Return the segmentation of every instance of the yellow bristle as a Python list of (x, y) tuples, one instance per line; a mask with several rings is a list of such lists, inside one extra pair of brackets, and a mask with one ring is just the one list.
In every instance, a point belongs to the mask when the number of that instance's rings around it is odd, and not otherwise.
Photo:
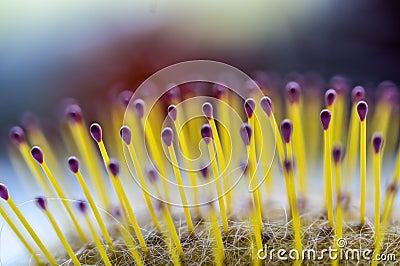
[(178, 251), (181, 256), (185, 255), (184, 254), (180, 241), (178, 234), (175, 227), (174, 222), (170, 213), (165, 204), (161, 203), (160, 202), (160, 207), (162, 211), (163, 216), (166, 222), (167, 228), (168, 226), (168, 231)]
[[(75, 265), (81, 265), (81, 264), (75, 254), (57, 223), (54, 217), (50, 211), (46, 206), (40, 206), (43, 210), (51, 224), (62, 244)], [(45, 200), (43, 201), (47, 200), (43, 198), (38, 198), (37, 200)], [(43, 203), (46, 204), (45, 202)]]
[(325, 108), (320, 114), (322, 124), (324, 133), (324, 173), (325, 195), (325, 199), (328, 217), (329, 226), (334, 227), (333, 213), (333, 209), (332, 186), (332, 158), (331, 153), (332, 149), (331, 138), (332, 131), (331, 130), (331, 112)]
[[(129, 216), (130, 220), (131, 223), (138, 239), (140, 245), (143, 251), (147, 252), (148, 250), (144, 238), (137, 221), (135, 214), (124, 189), (121, 182), (118, 174), (119, 172), (119, 167), (118, 163), (114, 160), (110, 160), (110, 162), (108, 166), (109, 171), (112, 176), (110, 177), (115, 181), (111, 183), (113, 183), (115, 191), (118, 196), (118, 198), (120, 202), (121, 208), (125, 209), (125, 213)], [(112, 169), (110, 168), (115, 168), (113, 173)]]
[(375, 233), (374, 237), (374, 241), (377, 241), (380, 228), (381, 211), (380, 206), (381, 206), (380, 197), (381, 197), (380, 192), (381, 164), (381, 160), (382, 152), (381, 152), (383, 140), (382, 135), (378, 134), (380, 133), (375, 133), (372, 139), (372, 144), (374, 152), (373, 159), (374, 174), (375, 196), (375, 206), (374, 223)]
[[(335, 243), (334, 248), (338, 250), (340, 252), (341, 247), (339, 247), (338, 242), (339, 240), (340, 242), (343, 237), (343, 222), (342, 201), (341, 178), (341, 168), (342, 162), (341, 162), (343, 154), (342, 155), (342, 150), (341, 146), (335, 146), (333, 149), (333, 160), (335, 164), (335, 173), (336, 201), (336, 207), (335, 234)], [(339, 265), (339, 258), (336, 259), (332, 261), (332, 265)]]
[(366, 121), (368, 109), (368, 105), (364, 101), (360, 101), (357, 105), (357, 110), (359, 118), (360, 130), (360, 225), (364, 225), (365, 220), (366, 208), (366, 172), (367, 168), (366, 159), (367, 161), (366, 144), (367, 140), (366, 133)]
[(106, 266), (110, 266), (112, 265), (109, 259), (101, 241), (96, 230), (93, 225), (88, 214), (85, 211), (84, 215), (86, 222), (89, 228), (89, 230), (91, 234), (95, 244), (102, 259)]
[(257, 170), (256, 165), (256, 161), (254, 144), (251, 140), (255, 136), (251, 137), (250, 141), (250, 145), (246, 147), (247, 149), (249, 167), (250, 171), (249, 180), (249, 189), (250, 189), (253, 196), (253, 198), (255, 206), (255, 210), (257, 214), (257, 218), (259, 225), (260, 228), (262, 228), (262, 204), (260, 196), (260, 190), (258, 184), (258, 178), (256, 170)]
[(52, 265), (58, 265), (55, 259), (43, 243), (30, 225), (30, 224), (23, 215), (14, 202), (10, 196), (6, 200), (10, 207), (16, 215), (30, 235), (34, 241), (36, 243), (47, 259)]
[(55, 194), (54, 193), (47, 181), (46, 178), (40, 170), (40, 168), (35, 162), (30, 153), (30, 151), (28, 145), (24, 142), (25, 143), (21, 143), (18, 147), (21, 153), (24, 160), (28, 166), (30, 170), (33, 175), (37, 180), (43, 189), (46, 194), (47, 195), (52, 196)]
[(165, 128), (162, 133), (168, 132), (171, 141), (167, 146), (169, 153), (172, 165), (173, 165), (173, 169), (177, 183), (184, 211), (184, 213), (188, 227), (189, 232), (193, 232), (194, 229), (192, 220), (185, 192), (182, 178), (179, 167), (178, 168), (178, 163), (176, 155), (175, 150), (172, 143), (173, 137), (173, 132), (171, 128)]
[[(113, 245), (112, 240), (108, 232), (105, 224), (102, 218), (98, 208), (90, 191), (81, 173), (78, 168), (77, 169), (71, 169), (74, 173), (87, 199), (92, 210), (96, 220), (104, 236), (106, 243), (111, 247), (109, 248), (113, 249)], [(76, 167), (79, 167), (79, 163), (77, 159), (73, 157), (70, 157), (68, 161), (71, 167), (71, 164), (76, 164)]]
[(214, 257), (215, 265), (222, 266), (225, 258), (224, 247), (220, 229), (218, 218), (216, 211), (214, 207), (211, 202), (210, 207), (210, 218), (212, 225), (212, 234), (215, 241), (214, 253)]
[(4, 211), (2, 206), (0, 206), (0, 214), (13, 231), (24, 246), (28, 251), (32, 257), (35, 262), (40, 265), (41, 263), (41, 261), (36, 253), (34, 249), (26, 239), (26, 238), (19, 230), (14, 223), (10, 218), (8, 214)]
[(224, 191), (225, 195), (226, 207), (227, 212), (229, 213), (228, 210), (230, 210), (231, 206), (231, 198), (229, 185), (228, 178), (226, 175), (227, 170), (226, 165), (225, 157), (223, 152), (221, 143), (214, 118), (212, 114), (211, 115), (208, 119), (210, 125), (212, 130), (212, 136), (214, 140), (218, 162), (220, 170), (221, 175), (220, 178), (222, 178), (223, 182)]
[(208, 151), (209, 153), (209, 157), (211, 161), (213, 176), (217, 193), (219, 208), (224, 232), (227, 233), (228, 231), (228, 223), (226, 210), (221, 183), (221, 179), (220, 173), (218, 167), (217, 160), (215, 157), (215, 151), (213, 142), (211, 140), (212, 134), (211, 130), (212, 131), (211, 127), (207, 124), (204, 124), (201, 129), (201, 133), (207, 146)]
[(250, 221), (252, 226), (254, 237), (255, 243), (256, 243), (255, 247), (257, 251), (257, 255), (255, 257), (254, 255), (253, 261), (257, 261), (256, 264), (260, 263), (259, 262), (258, 253), (259, 250), (263, 250), (262, 237), (262, 229), (260, 226), (258, 219), (258, 215), (255, 207), (253, 203), (250, 201), (251, 206), (250, 211)]
[[(302, 254), (301, 226), (301, 222), (300, 220), (297, 199), (296, 192), (294, 175), (293, 166), (293, 155), (292, 149), (291, 138), (293, 131), (293, 124), (289, 119), (285, 119), (281, 124), (281, 131), (283, 140), (286, 144), (286, 158), (284, 162), (284, 166), (283, 171), (286, 183), (288, 195), (289, 203), (291, 211), (293, 222), (293, 227), (295, 242), (295, 247), (298, 252), (298, 254)], [(297, 265), (301, 264), (301, 260), (296, 260), (295, 263)]]

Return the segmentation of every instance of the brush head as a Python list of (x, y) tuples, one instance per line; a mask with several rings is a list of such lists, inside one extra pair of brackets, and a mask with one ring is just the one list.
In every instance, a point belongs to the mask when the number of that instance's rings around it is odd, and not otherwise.
[(368, 106), (366, 102), (364, 101), (360, 101), (359, 103), (358, 101), (357, 107), (357, 111), (360, 121), (363, 122), (366, 118), (368, 111)]
[(133, 92), (128, 90), (124, 90), (126, 91), (122, 91), (119, 95), (118, 98), (123, 107), (127, 108), (126, 107), (128, 106), (131, 99), (133, 95)]
[(18, 146), (23, 143), (25, 142), (25, 135), (23, 129), (20, 127), (17, 126), (10, 129), (9, 136), (13, 143), (14, 143)]
[(118, 175), (120, 170), (120, 166), (118, 162), (115, 158), (111, 158), (108, 167), (110, 171), (113, 176), (117, 176)]
[(131, 143), (132, 133), (129, 127), (127, 126), (122, 126), (120, 129), (120, 135), (123, 141), (128, 145)]
[(65, 112), (67, 118), (69, 122), (76, 123), (81, 123), (83, 119), (82, 111), (79, 105), (75, 104), (71, 104), (66, 107)]
[(377, 155), (381, 150), (383, 145), (383, 136), (379, 133), (374, 133), (372, 137), (372, 143), (374, 150), (374, 151)]
[(79, 160), (74, 156), (72, 156), (68, 158), (68, 166), (70, 170), (74, 173), (77, 173), (79, 170)]
[(140, 120), (141, 119), (142, 119), (144, 115), (145, 104), (143, 100), (142, 99), (138, 99), (133, 102), (133, 103), (136, 114)]
[(167, 147), (168, 145), (168, 147), (172, 145), (172, 142), (174, 138), (174, 134), (172, 129), (169, 127), (167, 127), (163, 129), (161, 134), (163, 142), (164, 142)]
[(365, 99), (365, 89), (361, 86), (357, 86), (353, 88), (352, 93), (352, 101), (354, 105), (360, 101)]
[(42, 164), (44, 160), (44, 157), (43, 152), (40, 147), (36, 146), (34, 146), (31, 150), (32, 157), (40, 164)]
[(93, 123), (90, 127), (90, 133), (93, 139), (97, 142), (101, 142), (102, 140), (102, 130), (101, 126), (97, 123)]
[(207, 143), (205, 144), (209, 144), (211, 140), (212, 136), (212, 130), (210, 125), (208, 124), (204, 124), (201, 128), (201, 135), (204, 140)]
[(267, 115), (268, 116), (270, 116), (272, 111), (272, 102), (270, 98), (266, 96), (262, 97), (260, 101), (260, 105), (264, 111)]
[(5, 200), (8, 200), (9, 199), (9, 195), (7, 187), (2, 183), (0, 183), (0, 197)]
[(341, 160), (343, 156), (342, 146), (340, 145), (335, 145), (333, 148), (332, 153), (332, 157), (335, 164), (338, 164)]
[(202, 110), (206, 118), (209, 120), (213, 117), (213, 107), (211, 103), (207, 102), (202, 105)]
[(334, 89), (330, 89), (326, 91), (325, 96), (325, 103), (327, 107), (329, 107), (333, 104), (335, 100), (337, 95), (335, 90)]
[(327, 130), (329, 127), (331, 120), (331, 112), (327, 109), (323, 109), (320, 113), (320, 119), (324, 130)]
[(250, 118), (252, 117), (256, 106), (256, 104), (253, 98), (249, 98), (245, 100), (244, 106), (247, 117)]
[(288, 92), (288, 97), (289, 101), (291, 104), (298, 103), (300, 99), (301, 90), (300, 85), (296, 82), (292, 81), (288, 83), (287, 82), (286, 88), (287, 94)]
[(285, 143), (289, 143), (290, 141), (293, 129), (293, 125), (291, 121), (288, 119), (284, 119), (286, 120), (283, 120), (280, 126), (282, 137), (285, 142)]
[(168, 114), (170, 118), (174, 121), (176, 121), (177, 117), (177, 109), (175, 105), (169, 105), (168, 110)]
[(40, 209), (45, 210), (47, 209), (47, 199), (43, 196), (38, 196), (40, 197), (36, 197), (35, 201), (37, 205)]
[(85, 201), (81, 200), (80, 199), (77, 203), (77, 209), (82, 213), (86, 213), (87, 209), (87, 203)]
[(250, 141), (252, 136), (252, 129), (250, 125), (246, 123), (244, 123), (240, 128), (240, 134), (243, 141), (246, 146), (248, 146), (250, 145)]

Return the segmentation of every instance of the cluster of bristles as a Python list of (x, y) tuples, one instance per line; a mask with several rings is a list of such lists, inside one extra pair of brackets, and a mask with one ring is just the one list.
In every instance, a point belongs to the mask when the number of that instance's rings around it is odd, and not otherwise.
[[(278, 179), (271, 169), (263, 165), (262, 148), (274, 153), (272, 145), (261, 148), (261, 141), (270, 141), (263, 136), (264, 127), (258, 121), (269, 120), (277, 153), (276, 160), (284, 177), (287, 201), (290, 210), (292, 237), (282, 236), (283, 246), (292, 247), (298, 251), (299, 256), (289, 263), (300, 264), (302, 260), (301, 255), (307, 242), (317, 235), (310, 234), (306, 242), (308, 224), (313, 224), (316, 220), (325, 225), (320, 229), (329, 238), (325, 242), (341, 250), (336, 241), (344, 237), (344, 217), (355, 217), (354, 212), (349, 208), (350, 192), (341, 185), (343, 167), (347, 185), (358, 167), (360, 186), (359, 215), (359, 233), (366, 223), (367, 187), (367, 119), (368, 109), (364, 89), (358, 85), (352, 92), (352, 103), (346, 149), (339, 143), (346, 128), (346, 94), (340, 87), (328, 90), (325, 95), (325, 108), (320, 113), (323, 135), (324, 200), (322, 218), (302, 217), (313, 203), (309, 196), (306, 166), (306, 138), (317, 138), (318, 133), (305, 131), (308, 109), (302, 102), (300, 84), (291, 81), (286, 86), (289, 118), (277, 123), (271, 98), (264, 96), (256, 100), (249, 96), (244, 102), (244, 110), (248, 120), (237, 129), (246, 148), (246, 158), (243, 170), (249, 190), (245, 228), (238, 232), (243, 221), (233, 205), (234, 190), (230, 190), (231, 182), (227, 172), (228, 164), (228, 154), (235, 150), (236, 143), (227, 144), (227, 136), (214, 118), (213, 104), (206, 102), (201, 106), (207, 122), (197, 129), (208, 148), (211, 170), (204, 166), (198, 173), (188, 171), (189, 182), (185, 180), (179, 165), (184, 165), (190, 169), (190, 135), (176, 134), (172, 127), (164, 127), (161, 132), (161, 139), (167, 149), (177, 187), (185, 221), (179, 223), (180, 215), (171, 214), (173, 207), (168, 204), (172, 193), (164, 177), (168, 175), (164, 159), (160, 155), (163, 150), (159, 148), (154, 126), (146, 121), (144, 100), (138, 99), (133, 102), (133, 110), (129, 110), (132, 92), (122, 92), (121, 96), (128, 112), (134, 112), (140, 132), (133, 136), (130, 127), (123, 125), (119, 132), (124, 144), (128, 161), (132, 163), (150, 215), (153, 233), (158, 236), (169, 257), (167, 261), (160, 258), (160, 265), (168, 262), (175, 265), (200, 263), (221, 265), (235, 263), (229, 250), (231, 245), (247, 250), (248, 261), (241, 260), (240, 264), (260, 264), (264, 246), (270, 239), (266, 232), (274, 226), (266, 221), (273, 220), (263, 199), (268, 198), (259, 183), (265, 180), (267, 192), (272, 190), (272, 180)], [(96, 163), (96, 153), (89, 143), (82, 114), (78, 105), (73, 104), (66, 107), (67, 126), (79, 154), (84, 163), (92, 186), (88, 184), (81, 172), (78, 157), (68, 157), (68, 167), (74, 174), (86, 198), (77, 202), (77, 209), (84, 217), (92, 237), (88, 238), (76, 213), (70, 205), (69, 198), (47, 162), (56, 160), (47, 142), (42, 142), (46, 147), (34, 146), (30, 148), (23, 129), (19, 127), (11, 128), (10, 135), (28, 167), (47, 195), (59, 198), (82, 244), (93, 241), (100, 258), (105, 265), (123, 263), (118, 258), (117, 238), (122, 241), (128, 253), (130, 263), (142, 265), (158, 255), (154, 246), (161, 248), (160, 243), (153, 243), (150, 236), (139, 225), (134, 212), (138, 202), (133, 202), (130, 194), (120, 177), (120, 166), (116, 159), (110, 158), (103, 141), (103, 130), (97, 122), (90, 125), (90, 134), (97, 144), (103, 162), (118, 200), (118, 222), (108, 226), (99, 206), (111, 211), (110, 194)], [(376, 126), (380, 131), (373, 134), (371, 139), (375, 200), (374, 209), (373, 256), (377, 255), (383, 246), (392, 211), (400, 177), (400, 152), (397, 157), (394, 176), (387, 189), (383, 206), (381, 211), (381, 165), (384, 137), (390, 137), (386, 134), (394, 108), (390, 102), (397, 96), (393, 85), (387, 85), (387, 89), (375, 108), (379, 115)], [(71, 245), (48, 205), (46, 197), (36, 197), (36, 203), (44, 212), (70, 258), (61, 257), (55, 258), (11, 198), (5, 185), (0, 184), (0, 195), (6, 202), (32, 239), (16, 225), (17, 221), (5, 211), (5, 206), (0, 206), (0, 213), (28, 251), (37, 264), (48, 263), (54, 265), (68, 261), (81, 266), (86, 260)], [(210, 194), (216, 190), (216, 206), (212, 200), (206, 204), (206, 211), (200, 209), (201, 201), (196, 188), (200, 177), (209, 187)], [(139, 145), (135, 140), (141, 133), (145, 139), (155, 168), (144, 172)], [(178, 108), (169, 104), (167, 112), (177, 132), (180, 127)], [(225, 87), (217, 85), (218, 97), (221, 101), (232, 105), (234, 101)], [(193, 205), (189, 204), (185, 186), (189, 183), (193, 187)], [(45, 140), (39, 127), (34, 125), (31, 136)], [(174, 145), (175, 136), (183, 154), (183, 158), (177, 157)], [(201, 252), (194, 256), (190, 244), (201, 249), (209, 249), (211, 253)], [(149, 181), (156, 192), (154, 198), (149, 191)], [(198, 244), (204, 242), (204, 238), (210, 240), (206, 247)], [(311, 99), (310, 103), (314, 109), (320, 106)], [(208, 226), (209, 234), (205, 236), (203, 229)], [(336, 265), (341, 261), (335, 259), (329, 262)], [(287, 222), (282, 220), (277, 222), (287, 227)], [(44, 256), (44, 259), (36, 249), (36, 245)], [(246, 241), (236, 239), (241, 235)], [(396, 143), (398, 136), (392, 136)], [(357, 168), (357, 158), (361, 162)], [(96, 223), (92, 221), (92, 213)], [(162, 189), (158, 188), (161, 181)], [(269, 262), (275, 261), (268, 257)]]

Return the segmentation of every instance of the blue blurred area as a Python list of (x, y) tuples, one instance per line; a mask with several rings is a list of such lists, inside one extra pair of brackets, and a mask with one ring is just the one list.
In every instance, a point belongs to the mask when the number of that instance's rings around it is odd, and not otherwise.
[(3, 1), (0, 5), (0, 107), (0, 136), (4, 140), (10, 127), (19, 123), (23, 111), (32, 110), (45, 120), (56, 121), (58, 108), (62, 99), (66, 97), (77, 97), (82, 104), (85, 112), (89, 114), (93, 102), (107, 98), (109, 88), (120, 81), (133, 86), (155, 71), (169, 64), (189, 59), (216, 59), (232, 64), (248, 72), (258, 69), (264, 69), (284, 74), (294, 70), (300, 72), (317, 71), (326, 79), (335, 74), (342, 73), (351, 77), (354, 83), (375, 84), (384, 79), (392, 79), (399, 84), (400, 54), (398, 3), (394, 1), (324, 1), (308, 0), (299, 2), (287, 1), (255, 1), (251, 5), (245, 2), (235, 3), (226, 0), (217, 2), (205, 1), (189, 3), (179, 0), (164, 2), (156, 0), (146, 1), (122, 1), (117, 4), (106, 1), (64, 1), (56, 2), (44, 0), (40, 1)]

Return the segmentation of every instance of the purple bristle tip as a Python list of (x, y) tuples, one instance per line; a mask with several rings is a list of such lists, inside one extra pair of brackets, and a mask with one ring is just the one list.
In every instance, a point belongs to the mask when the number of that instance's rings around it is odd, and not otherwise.
[(158, 174), (156, 170), (154, 169), (150, 169), (148, 172), (148, 177), (151, 182), (154, 183), (158, 181)]
[(137, 115), (140, 119), (143, 118), (144, 114), (145, 104), (143, 100), (142, 99), (138, 99), (134, 101), (134, 107)]
[(16, 127), (11, 128), (9, 135), (12, 141), (17, 145), (19, 145), (25, 142), (25, 135), (23, 129), (20, 127), (16, 126)]
[(290, 160), (289, 159), (285, 159), (284, 162), (284, 167), (286, 172), (289, 172), (292, 168), (292, 164)]
[(124, 107), (127, 107), (128, 106), (131, 99), (133, 95), (133, 92), (128, 90), (124, 91), (122, 91), (119, 95), (119, 97), (118, 97), (121, 103)]
[(329, 127), (331, 119), (331, 112), (329, 110), (325, 109), (321, 111), (320, 115), (320, 119), (324, 130), (327, 130)]
[(34, 146), (31, 150), (32, 157), (40, 164), (42, 164), (44, 160), (43, 152), (40, 147), (36, 146)]
[(361, 86), (357, 86), (353, 88), (352, 93), (352, 100), (353, 104), (357, 103), (365, 99), (365, 89)]
[(86, 213), (87, 209), (87, 202), (83, 201), (84, 200), (79, 200), (77, 203), (77, 207), (80, 212), (82, 213)]
[(375, 133), (372, 138), (372, 142), (375, 153), (379, 153), (381, 151), (383, 144), (383, 136), (379, 133)]
[(334, 89), (330, 89), (326, 91), (325, 96), (325, 102), (326, 106), (331, 106), (334, 102), (336, 98), (337, 95), (335, 90)]
[(131, 143), (132, 134), (130, 128), (127, 126), (122, 126), (120, 130), (120, 135), (123, 141), (128, 145)]
[(264, 111), (268, 116), (270, 116), (272, 111), (272, 102), (270, 98), (266, 96), (264, 96), (260, 101), (260, 105)]
[(176, 121), (177, 117), (177, 109), (175, 105), (170, 105), (168, 108), (168, 114), (170, 118), (174, 121)]
[(113, 176), (117, 176), (119, 173), (120, 168), (119, 164), (117, 160), (113, 158), (111, 158), (108, 167), (110, 171)]
[(332, 152), (332, 156), (333, 160), (335, 163), (336, 164), (338, 164), (340, 162), (343, 155), (342, 148), (340, 145), (335, 145), (333, 148)]
[(0, 183), (0, 197), (5, 200), (8, 200), (9, 199), (9, 195), (8, 190), (6, 186), (4, 184)]
[(207, 144), (210, 143), (212, 136), (212, 130), (209, 124), (204, 124), (201, 128), (201, 135), (203, 139), (204, 139)]
[(174, 136), (173, 130), (169, 127), (167, 127), (163, 129), (161, 135), (162, 135), (162, 139), (163, 141), (168, 147), (172, 145), (172, 143)]
[(213, 86), (214, 90), (214, 94), (215, 98), (220, 99), (227, 93), (228, 89), (224, 86), (220, 84), (216, 84)]
[(209, 121), (213, 116), (213, 105), (212, 107), (211, 103), (207, 102), (203, 104), (202, 109), (204, 114)]
[(366, 102), (364, 101), (360, 101), (359, 103), (358, 101), (357, 108), (357, 112), (361, 122), (363, 122), (366, 118), (368, 111), (368, 106)]
[(46, 210), (47, 206), (47, 199), (45, 197), (41, 196), (39, 197), (38, 197), (35, 199), (36, 201), (37, 206), (43, 210)]
[(284, 119), (286, 120), (283, 120), (280, 126), (281, 132), (283, 139), (286, 143), (289, 143), (290, 141), (293, 129), (293, 125), (291, 121), (288, 119)]
[(70, 104), (72, 105), (67, 106), (65, 112), (66, 115), (70, 122), (77, 123), (78, 123), (82, 122), (83, 118), (81, 109), (79, 105), (75, 104)]
[(240, 128), (240, 134), (243, 141), (246, 146), (248, 146), (250, 145), (250, 141), (252, 136), (252, 129), (250, 125), (246, 123), (244, 123)]
[(245, 100), (244, 106), (246, 114), (248, 118), (251, 118), (254, 112), (256, 104), (254, 100), (255, 99), (249, 98)]
[(288, 95), (289, 102), (292, 104), (297, 103), (298, 103), (300, 99), (301, 90), (300, 86), (297, 82), (291, 81), (293, 82), (289, 82), (286, 86), (286, 88)]
[(90, 133), (93, 139), (97, 142), (101, 142), (102, 140), (102, 130), (101, 126), (97, 123), (93, 123), (90, 127)]
[(200, 171), (202, 177), (204, 178), (208, 178), (209, 174), (209, 170), (207, 166), (205, 166), (201, 168)]
[(77, 173), (79, 170), (79, 161), (76, 157), (72, 156), (68, 158), (68, 165), (70, 169), (73, 173)]

